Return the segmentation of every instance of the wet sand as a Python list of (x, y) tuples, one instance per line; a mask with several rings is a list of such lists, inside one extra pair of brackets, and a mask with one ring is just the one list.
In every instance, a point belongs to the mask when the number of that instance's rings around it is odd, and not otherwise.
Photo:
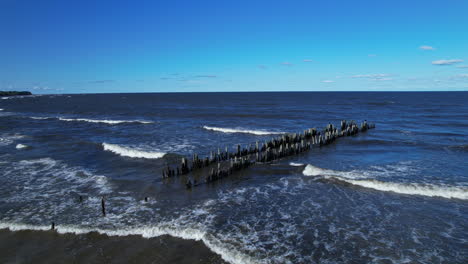
[(146, 239), (139, 236), (113, 237), (96, 233), (91, 233), (83, 235), (61, 234), (50, 231), (17, 231), (13, 232), (3, 229), (0, 233), (0, 263), (150, 263), (163, 264), (175, 263), (179, 264), (192, 263), (208, 263), (217, 264), (225, 263), (220, 256), (212, 252), (200, 241), (187, 240), (166, 236)]

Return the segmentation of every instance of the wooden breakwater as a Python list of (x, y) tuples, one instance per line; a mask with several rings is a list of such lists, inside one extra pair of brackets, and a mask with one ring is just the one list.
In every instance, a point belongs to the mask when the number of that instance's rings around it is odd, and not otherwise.
[[(217, 152), (211, 152), (209, 156), (201, 159), (197, 154), (193, 154), (191, 161), (184, 157), (181, 161), (180, 165), (174, 168), (169, 166), (162, 171), (162, 177), (167, 178), (185, 175), (189, 176), (185, 184), (186, 188), (189, 189), (202, 184), (207, 184), (227, 177), (237, 172), (245, 169), (255, 164), (266, 163), (299, 154), (309, 150), (313, 147), (321, 147), (329, 144), (341, 137), (352, 136), (376, 127), (374, 124), (368, 124), (366, 120), (359, 125), (353, 121), (346, 121), (342, 120), (339, 128), (329, 123), (323, 130), (312, 128), (306, 130), (301, 133), (290, 133), (281, 135), (263, 143), (257, 142), (249, 145), (244, 148), (237, 144), (235, 152), (229, 152), (227, 147), (222, 151), (218, 148)], [(101, 200), (101, 212), (103, 217), (106, 217), (106, 201), (103, 196)], [(195, 173), (204, 174), (198, 182), (194, 176)], [(51, 230), (56, 230), (56, 222), (51, 222)], [(83, 196), (78, 196), (78, 202), (82, 203), (84, 200)], [(148, 203), (148, 197), (144, 197), (144, 201)]]
[(236, 172), (247, 168), (254, 164), (270, 162), (287, 157), (294, 156), (309, 150), (313, 147), (321, 147), (329, 144), (341, 137), (352, 136), (376, 127), (374, 124), (370, 124), (365, 121), (359, 125), (354, 121), (350, 121), (342, 120), (339, 128), (329, 123), (323, 130), (312, 128), (306, 130), (301, 133), (290, 133), (281, 135), (263, 143), (257, 142), (254, 144), (250, 144), (244, 148), (237, 144), (235, 152), (229, 152), (227, 147), (222, 151), (218, 148), (217, 152), (211, 152), (210, 155), (204, 158), (200, 158), (197, 154), (193, 154), (191, 161), (184, 157), (181, 161), (180, 165), (174, 168), (169, 166), (162, 171), (162, 177), (165, 178), (190, 174), (196, 171), (200, 171), (204, 172), (204, 177), (198, 181), (193, 177), (189, 177), (186, 182), (186, 187), (189, 189), (204, 183), (209, 183), (227, 177)]

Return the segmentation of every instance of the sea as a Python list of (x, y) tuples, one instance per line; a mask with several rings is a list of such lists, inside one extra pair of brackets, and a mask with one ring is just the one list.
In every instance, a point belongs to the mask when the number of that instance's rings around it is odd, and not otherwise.
[[(242, 93), (163, 93), (36, 95), (0, 98), (0, 263), (332, 263), (468, 263), (468, 92), (246, 92)], [(163, 169), (195, 154), (204, 157), (219, 149), (235, 151), (238, 144), (244, 147), (289, 133), (298, 133), (310, 128), (324, 129), (329, 123), (339, 126), (341, 120), (374, 123), (376, 128), (353, 136), (340, 138), (331, 144), (269, 163), (257, 164), (220, 180), (187, 189), (185, 183), (190, 175), (161, 178)], [(101, 200), (105, 198), (106, 216), (101, 215)]]

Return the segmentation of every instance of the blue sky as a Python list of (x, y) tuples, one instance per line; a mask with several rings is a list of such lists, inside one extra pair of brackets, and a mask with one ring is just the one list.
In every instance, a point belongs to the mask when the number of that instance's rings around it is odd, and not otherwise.
[(0, 0), (0, 90), (29, 90), (35, 93), (171, 92), (244, 91), (361, 91), (468, 90), (468, 0), (424, 1), (370, 1), (186, 1), (78, 1), (44, 0), (38, 1)]

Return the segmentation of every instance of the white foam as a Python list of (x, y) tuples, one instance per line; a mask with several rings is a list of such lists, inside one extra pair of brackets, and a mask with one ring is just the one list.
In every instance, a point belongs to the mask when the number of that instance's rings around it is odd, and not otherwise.
[(161, 158), (167, 153), (161, 152), (155, 152), (143, 151), (143, 150), (126, 147), (121, 146), (119, 145), (106, 143), (102, 143), (102, 145), (105, 151), (109, 151), (119, 155), (122, 156), (134, 158), (156, 159)]
[(302, 163), (300, 163), (290, 162), (289, 165), (292, 166), (298, 167), (303, 166), (305, 165)]
[(433, 197), (441, 197), (450, 199), (453, 198), (468, 200), (468, 188), (454, 186), (414, 183), (405, 183), (385, 182), (374, 179), (364, 178), (366, 179), (358, 179), (354, 173), (335, 171), (321, 168), (308, 164), (302, 173), (307, 176), (321, 176), (325, 178), (330, 178), (356, 185), (381, 191), (392, 192), (410, 195), (417, 195)]
[(0, 136), (0, 146), (5, 146), (13, 143), (15, 140), (24, 138), (24, 136), (19, 134), (3, 134), (1, 135)]
[(244, 133), (258, 135), (262, 135), (279, 134), (283, 134), (286, 132), (276, 132), (260, 130), (251, 130), (239, 128), (223, 128), (217, 127), (203, 126), (203, 128), (208, 130), (226, 133)]
[(398, 183), (384, 182), (376, 180), (345, 180), (346, 182), (364, 187), (382, 191), (386, 191), (404, 194), (413, 195), (418, 195), (434, 197), (441, 197), (450, 199), (455, 198), (464, 200), (468, 200), (468, 188), (463, 188), (451, 186), (439, 186), (431, 184), (404, 183), (406, 184)]
[(62, 121), (73, 122), (81, 122), (98, 123), (102, 123), (114, 125), (116, 124), (129, 123), (135, 123), (148, 124), (155, 123), (151, 121), (135, 120), (99, 120), (95, 119), (77, 118), (63, 118), (59, 117), (58, 119)]
[(17, 144), (16, 147), (16, 149), (23, 149), (28, 148), (28, 146), (23, 144)]
[[(145, 238), (150, 238), (165, 235), (186, 239), (201, 241), (211, 250), (221, 256), (226, 261), (233, 264), (250, 263), (260, 263), (255, 261), (248, 256), (243, 254), (231, 246), (225, 248), (220, 241), (210, 236), (206, 233), (193, 228), (176, 228), (170, 223), (163, 223), (157, 226), (145, 226), (133, 228), (119, 229), (115, 230), (109, 229), (103, 229), (97, 228), (95, 229), (82, 227), (71, 225), (61, 225), (59, 224), (55, 226), (55, 232), (62, 234), (86, 234), (92, 232), (96, 232), (100, 234), (111, 236), (120, 236), (139, 235)], [(0, 222), (0, 229), (8, 229), (12, 231), (30, 230), (39, 231), (49, 231), (52, 226), (26, 224), (10, 222)]]
[(0, 111), (3, 111), (5, 109), (1, 108), (0, 107)]
[(38, 120), (42, 120), (51, 119), (50, 117), (29, 117), (32, 119)]
[(4, 204), (9, 204), (15, 209), (2, 211), (1, 216), (2, 222), (7, 221), (12, 221), (19, 223), (40, 224), (55, 218), (60, 215), (61, 221), (69, 221), (73, 218), (79, 218), (85, 221), (90, 219), (90, 209), (98, 207), (100, 200), (94, 203), (89, 199), (87, 204), (80, 208), (81, 214), (77, 215), (65, 213), (76, 207), (76, 201), (70, 198), (85, 192), (87, 197), (99, 197), (103, 195), (109, 195), (112, 191), (112, 186), (105, 176), (95, 175), (83, 168), (79, 167), (71, 167), (61, 161), (54, 160), (50, 158), (40, 158), (42, 159), (24, 160), (17, 162), (10, 162), (2, 168), (2, 184), (3, 188), (0, 191), (0, 198)]

